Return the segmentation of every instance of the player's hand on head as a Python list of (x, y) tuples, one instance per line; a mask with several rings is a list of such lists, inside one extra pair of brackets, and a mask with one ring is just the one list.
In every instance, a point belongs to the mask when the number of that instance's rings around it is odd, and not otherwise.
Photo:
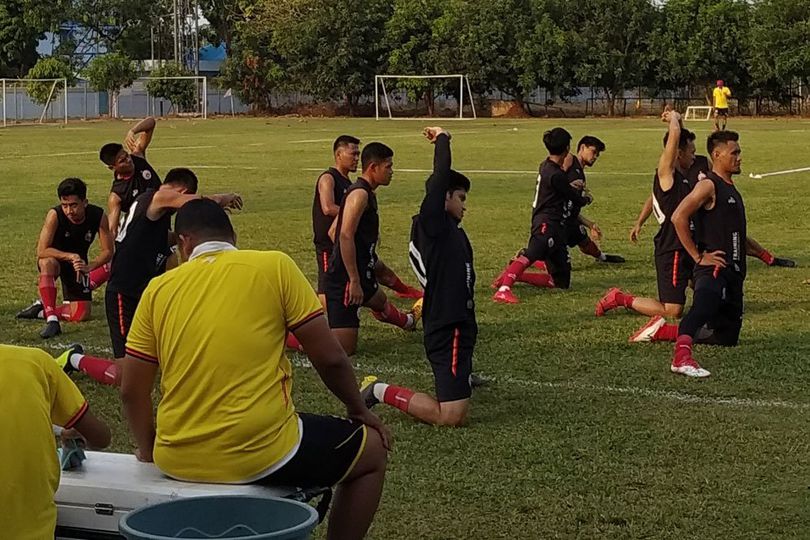
[(139, 135), (137, 135), (131, 130), (129, 130), (124, 141), (124, 145), (127, 151), (131, 153), (137, 150), (137, 147), (139, 143)]
[(698, 259), (697, 264), (705, 266), (713, 266), (722, 268), (726, 268), (725, 252), (721, 250), (715, 250), (717, 251), (703, 253)]
[(385, 449), (390, 451), (392, 449), (393, 439), (392, 435), (388, 427), (384, 425), (382, 421), (371, 411), (365, 408), (364, 410), (355, 412), (348, 411), (347, 416), (351, 419), (361, 423), (378, 432), (382, 440)]

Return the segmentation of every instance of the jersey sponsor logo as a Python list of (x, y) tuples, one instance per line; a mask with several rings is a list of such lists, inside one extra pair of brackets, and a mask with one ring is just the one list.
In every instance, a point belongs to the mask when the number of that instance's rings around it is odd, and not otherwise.
[(549, 248), (553, 248), (555, 244), (553, 236), (548, 239), (548, 246)]
[(732, 196), (730, 196), (727, 202), (730, 204), (736, 204), (736, 201), (734, 197)]
[(152, 175), (151, 171), (147, 170), (143, 170), (142, 173), (142, 177), (146, 180), (151, 180), (152, 176)]
[(740, 236), (739, 232), (736, 231), (732, 233), (732, 260), (736, 261), (740, 261), (740, 255), (741, 249)]

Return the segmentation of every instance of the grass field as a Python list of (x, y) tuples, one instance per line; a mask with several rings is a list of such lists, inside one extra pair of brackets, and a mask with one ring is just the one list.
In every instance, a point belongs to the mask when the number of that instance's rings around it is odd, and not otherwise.
[[(798, 269), (769, 268), (752, 259), (746, 287), (746, 316), (740, 346), (734, 349), (696, 348), (696, 358), (714, 374), (707, 380), (688, 380), (669, 373), (669, 344), (629, 345), (626, 339), (645, 319), (621, 311), (597, 320), (593, 304), (609, 286), (620, 285), (645, 296), (656, 294), (651, 242), (657, 226), (649, 222), (639, 246), (630, 245), (627, 234), (650, 187), (665, 127), (656, 120), (530, 120), (452, 122), (454, 165), (474, 181), (464, 225), (475, 249), (480, 336), (475, 358), (476, 371), (496, 381), (475, 395), (469, 428), (439, 429), (417, 424), (389, 407), (377, 410), (396, 435), (384, 496), (370, 537), (382, 538), (810, 538), (810, 323), (810, 286), (801, 283), (810, 276), (807, 173), (752, 180), (747, 175), (809, 166), (810, 121), (732, 119), (728, 128), (740, 130), (744, 169), (738, 183), (747, 205), (750, 233), (774, 253), (797, 259)], [(241, 247), (288, 252), (312, 279), (315, 275), (309, 219), (316, 172), (331, 164), (331, 141), (342, 132), (388, 143), (396, 151), (394, 182), (379, 192), (382, 233), (380, 256), (408, 282), (415, 282), (406, 261), (410, 218), (420, 202), (433, 148), (420, 137), (421, 123), (363, 120), (282, 118), (159, 122), (148, 156), (160, 174), (177, 165), (196, 169), (203, 193), (237, 190), (245, 197), (246, 209), (233, 217)], [(89, 183), (91, 201), (104, 206), (111, 176), (96, 158), (101, 143), (122, 139), (128, 124), (105, 122), (53, 127), (24, 127), (0, 130), (0, 206), (3, 294), (0, 298), (0, 342), (43, 347), (56, 354), (62, 344), (78, 341), (95, 353), (110, 353), (101, 292), (95, 295), (92, 322), (63, 325), (63, 335), (48, 344), (37, 336), (41, 324), (14, 320), (15, 312), (36, 297), (35, 241), (47, 208), (56, 204), (55, 185), (65, 176), (80, 176)], [(608, 148), (588, 177), (597, 201), (583, 212), (605, 231), (604, 250), (625, 255), (627, 264), (604, 266), (575, 251), (572, 290), (564, 292), (515, 287), (521, 304), (506, 307), (492, 303), (489, 282), (527, 238), (536, 167), (543, 157), (541, 133), (556, 124), (565, 125), (576, 139), (587, 133), (602, 137)], [(368, 373), (417, 389), (432, 391), (432, 376), (422, 348), (421, 335), (397, 332), (365, 315), (356, 363), (358, 377)], [(75, 379), (95, 410), (113, 426), (115, 451), (132, 451), (115, 391), (76, 374)], [(295, 374), (295, 400), (299, 410), (340, 414), (341, 408), (303, 361)], [(711, 125), (695, 122), (700, 152)]]

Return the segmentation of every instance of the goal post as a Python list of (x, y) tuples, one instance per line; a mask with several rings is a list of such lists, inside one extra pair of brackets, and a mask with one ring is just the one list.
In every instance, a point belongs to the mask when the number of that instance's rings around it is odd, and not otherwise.
[(711, 119), (714, 108), (711, 106), (688, 106), (686, 110), (684, 115), (684, 119), (688, 121), (708, 121)]
[(50, 112), (50, 118), (58, 122), (68, 124), (69, 87), (67, 78), (39, 79), (10, 79), (2, 78), (0, 82), (0, 100), (2, 104), (2, 126), (22, 124), (47, 123)]
[[(375, 120), (383, 118), (394, 119), (405, 119), (406, 117), (398, 117), (393, 114), (392, 100), (397, 101), (402, 99), (403, 95), (407, 96), (407, 91), (397, 85), (398, 82), (407, 81), (438, 81), (442, 80), (446, 82), (445, 88), (446, 92), (453, 92), (457, 86), (457, 99), (458, 113), (453, 118), (462, 119), (477, 118), (471, 88), (468, 77), (462, 74), (440, 75), (376, 75), (374, 89), (375, 111)], [(386, 87), (386, 81), (394, 82), (394, 88)], [(466, 118), (464, 114), (465, 105), (469, 106), (469, 112)], [(381, 117), (381, 107), (383, 110), (383, 114)]]

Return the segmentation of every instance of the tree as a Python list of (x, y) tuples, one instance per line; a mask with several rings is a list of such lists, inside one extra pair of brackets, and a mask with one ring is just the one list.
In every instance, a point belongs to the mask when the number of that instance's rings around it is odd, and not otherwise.
[(658, 13), (649, 0), (567, 0), (564, 28), (570, 30), (578, 60), (575, 69), (576, 78), (580, 83), (601, 89), (607, 98), (608, 112), (612, 117), (615, 113), (615, 101), (628, 88), (639, 86), (648, 78), (650, 57), (648, 53), (651, 35), (655, 27)]
[(94, 58), (83, 72), (95, 91), (107, 91), (111, 97), (111, 116), (118, 118), (118, 97), (121, 89), (130, 86), (137, 77), (137, 72), (133, 63), (128, 57), (119, 53), (111, 53)]
[(167, 63), (151, 72), (151, 77), (155, 78), (147, 82), (147, 91), (153, 96), (165, 99), (171, 102), (174, 107), (176, 113), (191, 109), (195, 104), (198, 99), (194, 79), (157, 79), (161, 77), (185, 77), (194, 75), (175, 63)]
[[(31, 79), (66, 79), (68, 86), (74, 84), (75, 78), (69, 63), (62, 58), (52, 57), (46, 57), (39, 60), (29, 71), (26, 78)], [(59, 96), (60, 92), (68, 90), (58, 83), (42, 81), (43, 82), (30, 82), (26, 85), (28, 94), (33, 101), (41, 105), (48, 104)]]
[(18, 78), (24, 76), (31, 67), (36, 63), (38, 56), (36, 49), (38, 40), (42, 34), (42, 29), (26, 17), (26, 7), (24, 1), (16, 0), (4, 0), (0, 5), (0, 77)]

